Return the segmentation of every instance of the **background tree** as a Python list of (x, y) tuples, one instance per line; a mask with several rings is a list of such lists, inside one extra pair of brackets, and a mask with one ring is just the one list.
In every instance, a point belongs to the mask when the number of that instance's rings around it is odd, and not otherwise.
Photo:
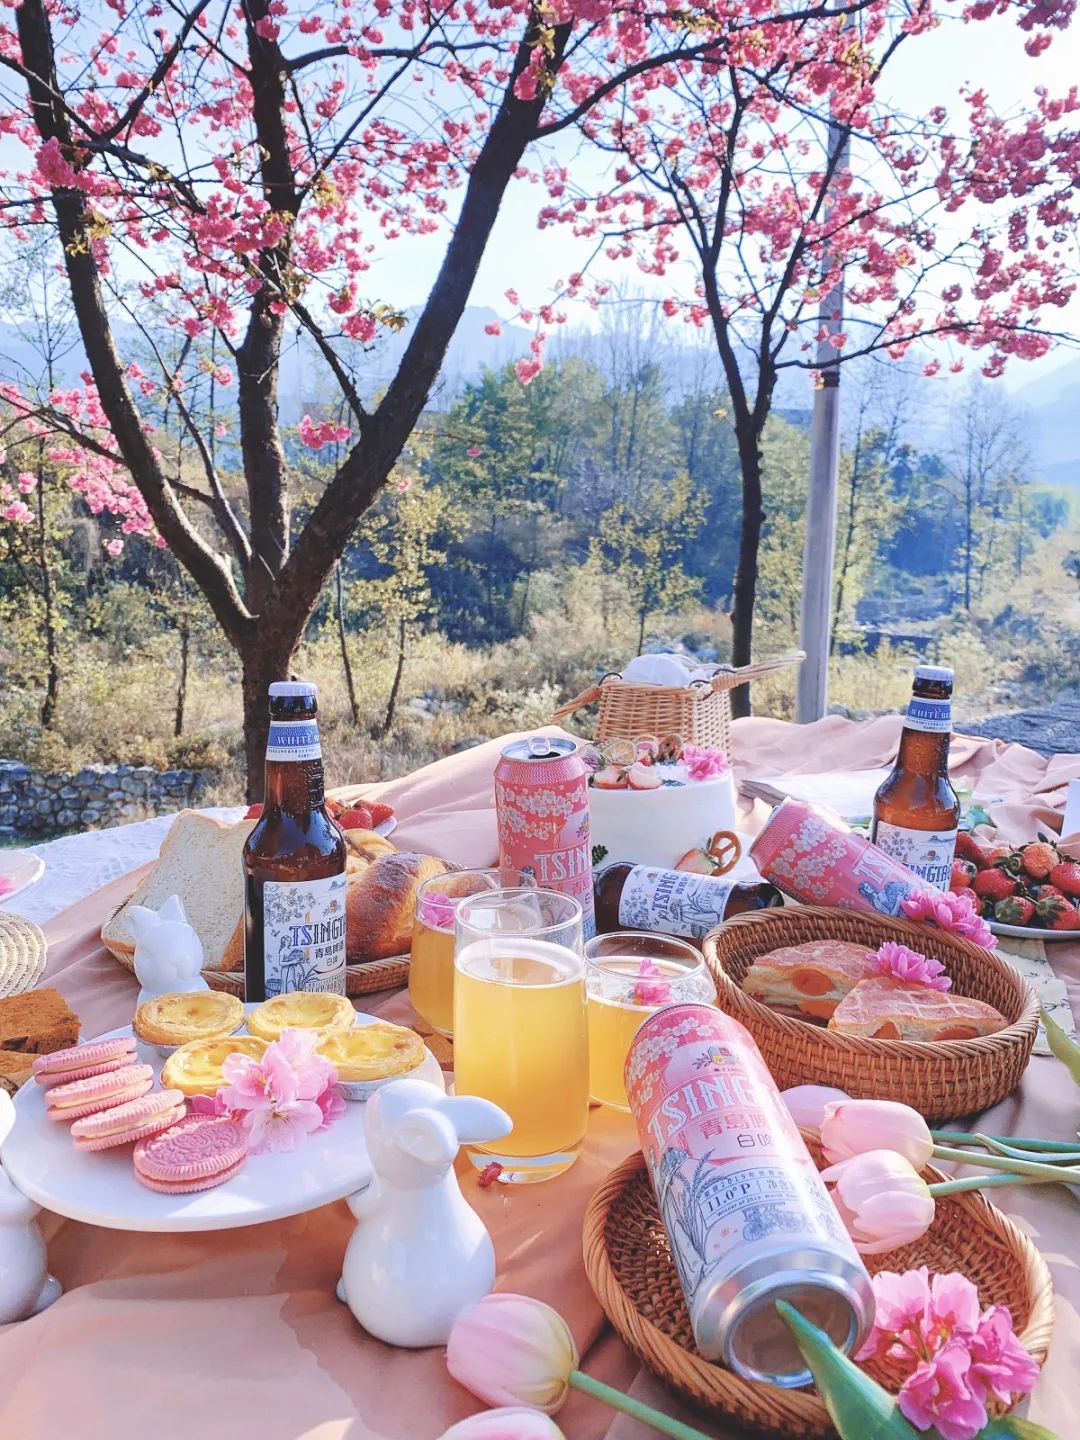
[[(58, 10), (48, 0), (21, 0), (0, 24), (0, 130), (19, 153), (0, 182), (0, 218), (20, 235), (37, 226), (56, 236), (92, 383), (81, 397), (51, 397), (45, 421), (75, 434), (88, 452), (129, 472), (156, 531), (200, 589), (241, 662), (249, 793), (259, 792), (266, 727), (265, 687), (287, 673), (304, 628), (359, 519), (385, 483), (424, 407), (471, 289), (507, 187), (533, 142), (569, 128), (632, 79), (674, 83), (685, 66), (740, 52), (744, 36), (761, 37), (776, 23), (730, 0), (696, 0), (684, 9), (619, 0), (570, 0), (555, 9), (539, 3), (415, 6), (410, 0), (288, 5), (278, 0), (172, 0), (167, 8), (90, 0)], [(279, 361), (291, 325), (304, 332), (347, 404), (349, 449), (300, 529), (296, 529), (289, 460), (279, 427)], [(363, 381), (365, 350), (402, 316), (364, 291), (373, 239), (434, 231), (449, 218), (443, 261), (395, 372), (373, 402)], [(163, 391), (201, 461), (197, 486), (177, 475), (147, 409)], [(207, 391), (235, 396), (230, 450), (215, 449), (206, 425)], [(342, 426), (306, 416), (299, 435), (312, 449), (344, 436)], [(131, 351), (121, 327), (140, 333), (155, 358), (151, 369), (122, 357)], [(165, 354), (150, 331), (164, 322), (191, 341)], [(201, 411), (189, 403), (210, 363)], [(557, 165), (546, 182), (557, 194), (564, 182)], [(540, 368), (538, 354), (520, 372), (528, 379)]]
[[(830, 371), (851, 358), (876, 353), (900, 359), (922, 340), (945, 339), (982, 353), (984, 375), (999, 376), (1008, 358), (1043, 356), (1051, 344), (1051, 315), (1074, 291), (1077, 194), (1071, 182), (1080, 165), (1080, 138), (1072, 116), (1076, 99), (1036, 92), (1026, 110), (1002, 119), (983, 90), (961, 92), (958, 118), (939, 105), (924, 116), (903, 115), (886, 89), (892, 61), (947, 18), (928, 0), (897, 8), (873, 5), (849, 15), (792, 11), (758, 43), (688, 71), (663, 89), (643, 80), (580, 119), (582, 132), (611, 158), (611, 169), (594, 193), (569, 183), (567, 199), (545, 211), (543, 223), (564, 222), (614, 258), (624, 258), (664, 281), (667, 311), (711, 332), (724, 373), (741, 472), (742, 516), (733, 588), (733, 660), (750, 661), (763, 521), (763, 438), (781, 374), (816, 367), (820, 303), (838, 266), (846, 275), (848, 316), (833, 338)], [(1039, 54), (1072, 16), (1072, 4), (1004, 0), (963, 10), (963, 24), (1006, 13), (1015, 17), (1029, 54)], [(735, 713), (748, 713), (749, 694), (743, 686), (734, 695)]]

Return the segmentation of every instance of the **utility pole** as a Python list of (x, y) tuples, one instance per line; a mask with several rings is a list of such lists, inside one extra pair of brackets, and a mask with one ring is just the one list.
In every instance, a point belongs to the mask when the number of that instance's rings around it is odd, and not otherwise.
[[(824, 716), (827, 703), (831, 612), (832, 608), (840, 429), (840, 366), (835, 362), (839, 353), (829, 339), (843, 330), (844, 274), (842, 263), (827, 254), (822, 263), (823, 282), (829, 286), (819, 306), (819, 333), (826, 332), (817, 345), (816, 358), (820, 378), (813, 405), (800, 621), (800, 647), (807, 655), (797, 675), (795, 718), (797, 723), (808, 723)], [(849, 150), (849, 131), (832, 120), (828, 128), (828, 154), (837, 159), (832, 171), (833, 178), (847, 170)], [(835, 207), (829, 202), (825, 214), (826, 226)]]

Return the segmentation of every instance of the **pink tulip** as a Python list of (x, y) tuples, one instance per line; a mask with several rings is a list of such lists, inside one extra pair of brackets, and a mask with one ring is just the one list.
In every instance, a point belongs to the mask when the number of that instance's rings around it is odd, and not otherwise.
[(801, 1085), (784, 1090), (780, 1096), (798, 1126), (809, 1129), (820, 1129), (826, 1106), (834, 1102), (846, 1102), (849, 1098), (846, 1093), (836, 1088), (814, 1085)]
[(480, 1413), (457, 1423), (444, 1433), (440, 1440), (565, 1440), (563, 1433), (550, 1418), (535, 1409), (514, 1406), (495, 1409)]
[(458, 1316), (447, 1344), (446, 1365), (453, 1378), (481, 1399), (494, 1406), (528, 1405), (552, 1415), (566, 1400), (571, 1372), (578, 1368), (578, 1351), (568, 1326), (555, 1310), (543, 1303), (521, 1295), (500, 1293), (487, 1296)]
[(872, 1150), (887, 1150), (903, 1156), (916, 1171), (924, 1169), (933, 1154), (934, 1142), (925, 1120), (911, 1107), (889, 1100), (845, 1100), (827, 1104), (819, 1127), (825, 1158), (832, 1164)]
[(885, 1253), (919, 1239), (928, 1229), (934, 1220), (935, 1202), (926, 1184), (904, 1157), (890, 1150), (877, 1149), (855, 1155), (821, 1172), (824, 1180), (833, 1184), (832, 1199), (859, 1253), (868, 1255)]

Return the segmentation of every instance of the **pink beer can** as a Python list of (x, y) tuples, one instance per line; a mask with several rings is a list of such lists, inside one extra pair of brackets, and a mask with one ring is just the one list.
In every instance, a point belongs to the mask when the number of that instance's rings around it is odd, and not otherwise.
[(505, 746), (494, 774), (500, 869), (518, 874), (524, 883), (559, 891), (578, 901), (582, 909), (584, 938), (590, 938), (595, 932), (586, 766), (571, 739), (533, 735)]
[(683, 1003), (657, 1011), (641, 1024), (624, 1069), (628, 1098), (688, 1308), (696, 1346), (705, 1359), (720, 1361), (744, 1377), (790, 1388), (810, 1383), (812, 1376), (774, 1303), (785, 1299), (849, 1353), (862, 1343), (871, 1326), (875, 1309), (871, 1281), (796, 1126), (752, 1037), (738, 1022), (711, 1006)]
[(751, 846), (750, 854), (760, 873), (784, 893), (805, 904), (869, 911), (891, 916), (902, 916), (902, 901), (918, 894), (940, 895), (940, 891), (876, 847), (870, 840), (853, 832), (838, 818), (811, 804), (788, 797), (775, 808)]

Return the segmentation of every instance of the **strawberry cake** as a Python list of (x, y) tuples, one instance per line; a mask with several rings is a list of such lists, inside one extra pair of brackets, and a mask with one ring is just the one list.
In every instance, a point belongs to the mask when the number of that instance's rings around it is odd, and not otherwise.
[(583, 755), (589, 770), (590, 835), (593, 867), (620, 861), (671, 868), (691, 849), (706, 847), (716, 831), (733, 831), (736, 823), (735, 785), (725, 752), (682, 744), (678, 737), (657, 738), (648, 736), (636, 740), (614, 739), (588, 748)]

